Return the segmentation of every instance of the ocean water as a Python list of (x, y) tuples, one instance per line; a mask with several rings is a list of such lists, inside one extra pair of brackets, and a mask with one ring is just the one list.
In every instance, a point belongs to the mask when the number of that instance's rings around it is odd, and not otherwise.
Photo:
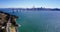
[(21, 18), (17, 19), (17, 24), (18, 22), (21, 26), (20, 28), (19, 26), (19, 30), (18, 28), (19, 32), (60, 32), (60, 11), (23, 11), (18, 13), (20, 13), (20, 17)]
[[(21, 25), (21, 27), (18, 27), (18, 32), (60, 32), (60, 11), (25, 11), (27, 10), (23, 11), (18, 11), (16, 12), (15, 10), (15, 13), (8, 12), (8, 10), (5, 11), (5, 12), (19, 16), (18, 20), (17, 18), (17, 23)], [(11, 10), (10, 9), (10, 11), (11, 11)]]

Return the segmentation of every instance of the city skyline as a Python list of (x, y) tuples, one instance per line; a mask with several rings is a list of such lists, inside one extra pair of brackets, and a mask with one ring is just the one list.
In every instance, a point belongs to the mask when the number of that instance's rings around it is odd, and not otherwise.
[(60, 0), (0, 0), (0, 8), (32, 8), (33, 6), (37, 8), (41, 7), (48, 8), (60, 8)]

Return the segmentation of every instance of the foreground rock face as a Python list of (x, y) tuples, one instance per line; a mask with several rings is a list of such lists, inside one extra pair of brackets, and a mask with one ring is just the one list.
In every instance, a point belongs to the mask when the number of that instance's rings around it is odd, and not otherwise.
[[(16, 23), (16, 18), (19, 18), (17, 16), (8, 14), (9, 13), (0, 12), (0, 32), (13, 32), (17, 32), (17, 27), (18, 25)], [(8, 23), (8, 24), (7, 25), (7, 23)], [(9, 24), (10, 24), (10, 25), (9, 26)], [(10, 31), (8, 31), (8, 30), (9, 30)]]

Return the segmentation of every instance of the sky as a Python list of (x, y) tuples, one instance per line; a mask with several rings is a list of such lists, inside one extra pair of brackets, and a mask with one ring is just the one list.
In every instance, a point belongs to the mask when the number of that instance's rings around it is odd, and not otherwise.
[(51, 8), (60, 8), (60, 0), (0, 0), (0, 8), (28, 8), (37, 7), (38, 9), (38, 7)]

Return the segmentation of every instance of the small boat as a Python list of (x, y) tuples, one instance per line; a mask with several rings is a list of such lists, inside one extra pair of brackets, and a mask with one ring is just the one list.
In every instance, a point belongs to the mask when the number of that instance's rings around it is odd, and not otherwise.
[(18, 26), (17, 22), (16, 24), (16, 18), (17, 20), (18, 16), (9, 14), (10, 13), (7, 13), (0, 11), (0, 32), (18, 32), (18, 28), (17, 30)]

